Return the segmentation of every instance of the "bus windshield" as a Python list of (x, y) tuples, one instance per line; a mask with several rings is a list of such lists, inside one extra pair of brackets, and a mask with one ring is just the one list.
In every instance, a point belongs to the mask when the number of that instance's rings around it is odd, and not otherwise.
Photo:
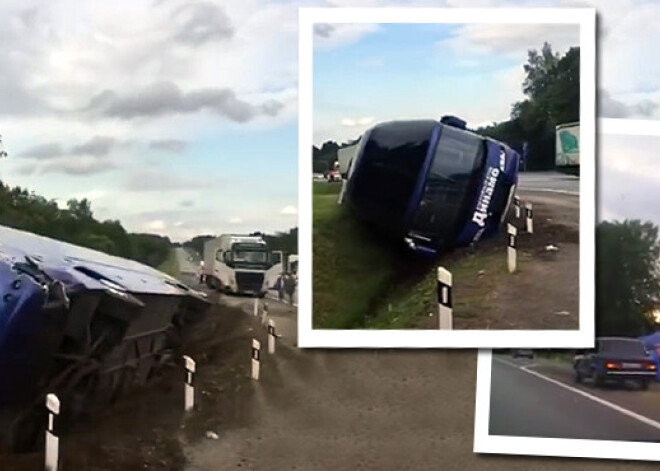
[(358, 158), (359, 171), (355, 170), (351, 183), (354, 203), (360, 207), (363, 217), (398, 231), (401, 225), (427, 154), (432, 133), (438, 122), (431, 120), (419, 120), (417, 121), (396, 121), (379, 125), (373, 128), (366, 138), (363, 150)]
[(433, 239), (441, 245), (453, 238), (461, 229), (469, 214), (467, 207), (472, 201), (485, 160), (485, 151), (484, 140), (472, 134), (450, 126), (443, 126), (438, 145), (428, 173), (423, 194), (411, 225), (411, 232)]

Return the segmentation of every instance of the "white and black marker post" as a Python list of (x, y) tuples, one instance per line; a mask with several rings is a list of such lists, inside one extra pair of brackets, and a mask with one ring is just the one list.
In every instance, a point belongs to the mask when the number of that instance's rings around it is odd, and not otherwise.
[(516, 247), (516, 242), (517, 228), (511, 224), (507, 225), (508, 238), (507, 257), (508, 269), (509, 273), (513, 273), (516, 269), (517, 258)]
[(275, 325), (275, 321), (273, 319), (269, 319), (267, 328), (268, 336), (268, 354), (275, 354), (276, 345), (276, 341), (275, 343), (277, 337)]
[(48, 411), (48, 424), (46, 432), (45, 451), (45, 471), (57, 471), (59, 459), (59, 439), (54, 430), (55, 424), (55, 416), (59, 416), (60, 410), (60, 402), (57, 396), (50, 392), (46, 397), (46, 407)]
[(259, 302), (257, 297), (254, 298), (253, 309), (253, 314), (256, 318), (258, 316), (259, 310)]
[(253, 339), (252, 346), (252, 352), (251, 365), (252, 363), (251, 375), (252, 379), (257, 380), (259, 379), (260, 367), (260, 343), (257, 339)]
[(438, 303), (439, 325), (439, 330), (452, 330), (453, 326), (452, 288), (452, 273), (442, 267), (439, 267), (437, 271), (437, 289)]
[(267, 324), (269, 309), (268, 305), (265, 301), (263, 304), (261, 319), (262, 326)]
[(186, 412), (191, 411), (194, 407), (194, 389), (193, 378), (196, 368), (196, 364), (194, 360), (185, 354), (183, 357), (186, 374), (184, 390), (184, 409)]
[(533, 232), (533, 213), (532, 204), (527, 202), (526, 207), (526, 232), (532, 234)]
[(515, 218), (519, 219), (521, 216), (521, 212), (520, 199), (518, 196), (514, 196), (514, 204), (515, 214)]

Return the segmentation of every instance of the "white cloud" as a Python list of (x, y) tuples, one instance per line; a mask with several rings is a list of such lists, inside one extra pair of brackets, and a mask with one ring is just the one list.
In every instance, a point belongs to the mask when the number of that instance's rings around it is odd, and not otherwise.
[(367, 126), (375, 121), (375, 117), (365, 117), (356, 119), (350, 118), (343, 118), (340, 125), (348, 127)]
[(150, 221), (143, 225), (148, 231), (159, 232), (163, 231), (166, 229), (166, 225), (165, 221), (161, 220), (153, 220), (155, 221)]
[(238, 217), (232, 217), (229, 219), (229, 223), (234, 224), (239, 224), (243, 222), (242, 218)]
[(297, 216), (298, 212), (298, 211), (297, 207), (290, 205), (288, 205), (283, 208), (280, 212), (281, 215), (288, 216)]
[(512, 56), (525, 58), (529, 49), (540, 49), (545, 41), (550, 43), (555, 51), (563, 53), (570, 47), (579, 45), (579, 26), (570, 24), (504, 24), (469, 24), (461, 25), (451, 37), (438, 43), (438, 47), (449, 47), (458, 53), (465, 55), (476, 54), (480, 55), (491, 54), (504, 54)]
[(366, 36), (379, 30), (379, 25), (375, 23), (340, 23), (330, 24), (316, 23), (314, 30), (314, 48), (320, 50), (328, 50), (354, 43)]

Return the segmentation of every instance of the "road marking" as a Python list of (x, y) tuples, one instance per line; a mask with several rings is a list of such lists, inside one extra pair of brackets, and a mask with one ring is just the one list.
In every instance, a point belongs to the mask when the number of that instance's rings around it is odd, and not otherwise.
[[(518, 369), (526, 372), (580, 395), (597, 403), (639, 421), (660, 431), (660, 423), (654, 420), (605, 400), (577, 388), (568, 385), (558, 380), (553, 379), (535, 371), (528, 369), (536, 365), (528, 365), (524, 366), (517, 366)], [(497, 360), (512, 366), (511, 363), (501, 360)]]
[(518, 190), (523, 191), (530, 191), (543, 192), (563, 194), (573, 196), (578, 196), (581, 194), (578, 192), (566, 190), (548, 189), (543, 188), (523, 187), (522, 186), (517, 188)]

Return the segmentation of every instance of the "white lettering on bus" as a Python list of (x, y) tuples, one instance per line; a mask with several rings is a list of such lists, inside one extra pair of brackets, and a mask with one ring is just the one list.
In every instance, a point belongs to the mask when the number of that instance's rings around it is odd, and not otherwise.
[(472, 222), (476, 223), (478, 226), (483, 228), (485, 226), (485, 222), (488, 216), (488, 210), (495, 187), (500, 173), (500, 169), (494, 167), (490, 167), (488, 172), (473, 215)]

